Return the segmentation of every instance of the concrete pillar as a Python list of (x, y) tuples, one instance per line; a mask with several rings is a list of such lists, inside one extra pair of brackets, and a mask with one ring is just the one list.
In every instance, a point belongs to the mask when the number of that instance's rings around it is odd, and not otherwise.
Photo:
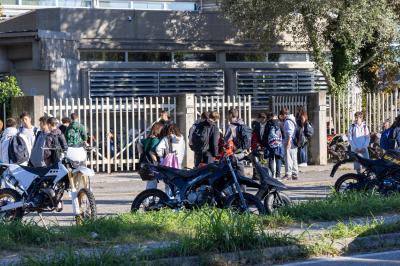
[(326, 111), (326, 92), (320, 90), (320, 92), (313, 94), (309, 97), (309, 108), (308, 112), (310, 115), (310, 120), (314, 128), (314, 134), (310, 142), (310, 146), (311, 162), (316, 165), (327, 165), (327, 134)]
[(225, 88), (225, 96), (234, 96), (238, 94), (237, 86), (236, 81), (236, 71), (233, 69), (228, 68), (224, 69)]
[(185, 138), (186, 154), (183, 163), (183, 167), (192, 168), (194, 167), (194, 155), (193, 151), (189, 148), (189, 139), (188, 141), (189, 131), (190, 127), (194, 124), (195, 120), (195, 99), (194, 94), (182, 94), (177, 96), (176, 109), (177, 120), (176, 122), (181, 132)]
[(11, 98), (11, 108), (10, 113), (12, 118), (19, 118), (19, 116), (23, 111), (27, 112), (31, 115), (32, 119), (32, 124), (33, 124), (37, 127), (39, 127), (39, 118), (44, 115), (44, 96), (21, 96), (19, 97), (15, 97)]

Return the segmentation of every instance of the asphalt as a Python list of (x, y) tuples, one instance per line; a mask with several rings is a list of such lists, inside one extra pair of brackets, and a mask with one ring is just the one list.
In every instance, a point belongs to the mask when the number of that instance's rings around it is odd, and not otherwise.
[(300, 262), (296, 262), (287, 264), (284, 264), (284, 266), (299, 266), (308, 265), (319, 266), (317, 265), (326, 266), (355, 266), (374, 265), (379, 266), (400, 265), (400, 250), (395, 250), (393, 251), (382, 252), (376, 253), (372, 253), (353, 255), (336, 257), (332, 258), (319, 258)]
[[(91, 181), (92, 190), (96, 199), (96, 203), (99, 216), (112, 215), (122, 213), (130, 212), (130, 206), (136, 195), (145, 189), (146, 183), (140, 179), (137, 173), (133, 172), (126, 173), (115, 173), (113, 174), (99, 173), (94, 176)], [(314, 199), (321, 199), (331, 192), (331, 187), (339, 176), (350, 170), (349, 166), (345, 166), (333, 179), (329, 176), (332, 165), (326, 166), (309, 166), (305, 168), (300, 168), (299, 180), (293, 181), (283, 181), (289, 188), (285, 192), (295, 201), (299, 201)], [(74, 222), (72, 212), (71, 202), (68, 193), (64, 197), (64, 210), (59, 213), (47, 213), (43, 214), (45, 224), (58, 223), (62, 225), (67, 225)], [(24, 219), (40, 221), (37, 214), (31, 214)], [(249, 168), (246, 170), (248, 175), (253, 170)], [(159, 183), (159, 188), (164, 189), (164, 185)], [(248, 191), (251, 193), (256, 191)]]

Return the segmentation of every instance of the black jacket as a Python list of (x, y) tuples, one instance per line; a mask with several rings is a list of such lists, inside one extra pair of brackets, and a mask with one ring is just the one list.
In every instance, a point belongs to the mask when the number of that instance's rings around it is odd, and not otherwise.
[(260, 140), (260, 143), (262, 147), (266, 147), (268, 143), (268, 133), (267, 129), (268, 121), (267, 124), (265, 126), (263, 136), (261, 139), (261, 124), (259, 122), (255, 121), (253, 124), (253, 131), (257, 136), (258, 140)]
[[(65, 137), (59, 128), (53, 130), (48, 134), (46, 138), (45, 147), (50, 148), (61, 148), (64, 152), (68, 150), (68, 146)], [(61, 151), (59, 150), (44, 150), (44, 160), (47, 166), (53, 165), (59, 161), (61, 155)]]
[(208, 150), (213, 157), (217, 156), (218, 154), (218, 145), (220, 136), (218, 127), (217, 126), (214, 122), (207, 120), (206, 120), (199, 123), (198, 126), (209, 127), (210, 127), (209, 144), (209, 148)]

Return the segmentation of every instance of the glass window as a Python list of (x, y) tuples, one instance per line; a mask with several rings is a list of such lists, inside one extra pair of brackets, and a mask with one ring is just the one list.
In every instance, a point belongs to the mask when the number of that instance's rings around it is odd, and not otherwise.
[(266, 54), (264, 53), (228, 53), (230, 52), (226, 53), (226, 61), (233, 62), (265, 62), (266, 60)]
[(162, 3), (148, 3), (147, 5), (147, 9), (156, 10), (163, 10), (164, 8), (164, 4)]
[(269, 53), (268, 56), (268, 61), (271, 62), (306, 62), (307, 60), (307, 53)]
[(18, 5), (18, 0), (2, 0), (0, 4), (7, 5)]
[(166, 5), (166, 9), (170, 10), (181, 11), (191, 11), (195, 10), (195, 3), (185, 3), (181, 2), (183, 3), (167, 3)]
[(99, 3), (99, 7), (106, 8), (126, 9), (128, 9), (130, 8), (130, 1), (125, 1), (121, 0), (117, 1), (113, 0), (100, 0)]
[(216, 53), (208, 52), (176, 52), (174, 56), (174, 58), (176, 62), (189, 61), (198, 61), (215, 62), (216, 60)]
[(125, 52), (105, 52), (105, 58), (104, 56), (105, 61), (117, 61), (121, 62), (125, 61)]
[(58, 0), (58, 5), (61, 7), (91, 7), (91, 0)]
[(172, 60), (172, 57), (171, 53), (167, 52), (129, 52), (128, 55), (128, 61), (145, 62), (167, 62)]
[(104, 61), (103, 54), (103, 52), (94, 52), (87, 51), (83, 52), (80, 52), (80, 60), (83, 61)]
[(24, 5), (41, 6), (56, 6), (56, 1), (54, 0), (22, 0), (22, 3), (20, 4)]

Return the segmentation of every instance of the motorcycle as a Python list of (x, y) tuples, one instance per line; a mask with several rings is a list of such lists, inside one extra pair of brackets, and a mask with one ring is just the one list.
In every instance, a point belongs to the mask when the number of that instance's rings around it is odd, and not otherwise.
[(342, 175), (335, 183), (334, 188), (336, 192), (357, 191), (375, 190), (384, 195), (400, 192), (400, 151), (394, 150), (388, 150), (381, 158), (377, 160), (366, 159), (351, 151), (347, 152), (347, 158), (335, 164), (331, 172), (331, 177), (333, 177), (340, 166), (341, 165), (346, 163), (355, 161), (361, 164), (364, 169), (362, 173), (350, 173)]
[(189, 209), (205, 206), (216, 206), (220, 208), (229, 208), (241, 212), (251, 212), (261, 214), (265, 214), (265, 208), (259, 199), (248, 193), (242, 192), (241, 185), (246, 185), (257, 186), (258, 184), (249, 178), (241, 176), (235, 171), (230, 156), (224, 156), (219, 162), (206, 165), (206, 166), (191, 170), (180, 170), (163, 166), (158, 166), (146, 164), (138, 171), (143, 181), (153, 180), (162, 181), (169, 187), (171, 193), (168, 195), (162, 191), (157, 189), (149, 189), (142, 192), (134, 199), (131, 208), (131, 212), (142, 211), (156, 211), (166, 207), (173, 209), (179, 209), (183, 207)]
[(332, 137), (328, 138), (328, 153), (330, 156), (333, 162), (344, 160), (346, 156), (346, 151), (348, 150), (349, 144), (347, 136), (344, 134), (339, 134), (341, 135), (336, 135)]
[[(20, 220), (25, 215), (32, 212), (37, 212), (42, 219), (41, 212), (61, 212), (63, 208), (63, 203), (62, 199), (65, 191), (70, 191), (72, 200), (73, 213), (78, 224), (84, 219), (96, 217), (97, 210), (94, 196), (90, 188), (90, 177), (94, 176), (94, 171), (82, 165), (86, 160), (86, 152), (84, 147), (70, 147), (63, 158), (57, 163), (49, 167), (42, 167), (36, 168), (20, 165), (0, 163), (0, 181), (2, 185), (0, 191), (0, 219), (11, 220)], [(60, 148), (50, 149), (60, 151)]]
[(372, 159), (378, 159), (382, 157), (383, 155), (383, 151), (381, 147), (380, 146), (380, 142), (381, 134), (379, 133), (371, 133), (370, 138), (370, 143), (368, 147), (368, 151)]

